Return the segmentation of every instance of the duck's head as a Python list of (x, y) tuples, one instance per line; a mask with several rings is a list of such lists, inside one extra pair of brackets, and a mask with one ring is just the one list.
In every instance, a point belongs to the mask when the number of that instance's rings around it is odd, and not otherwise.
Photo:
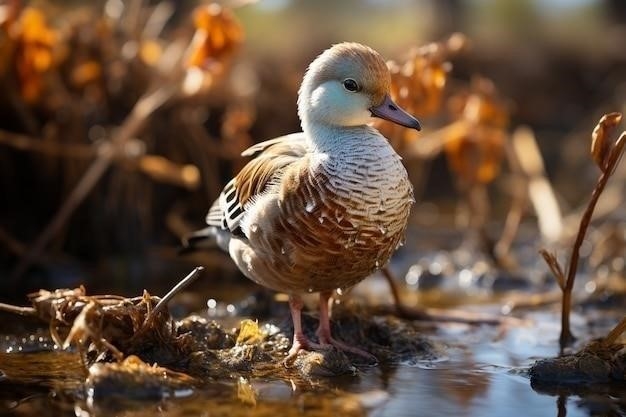
[(379, 117), (410, 128), (421, 129), (419, 121), (394, 103), (389, 94), (391, 80), (389, 71), (382, 57), (373, 49), (357, 43), (339, 43), (326, 50), (311, 63), (305, 75), (299, 92), (298, 103), (298, 113), (304, 125), (311, 123), (318, 123), (336, 126), (355, 126), (367, 124), (372, 116)]

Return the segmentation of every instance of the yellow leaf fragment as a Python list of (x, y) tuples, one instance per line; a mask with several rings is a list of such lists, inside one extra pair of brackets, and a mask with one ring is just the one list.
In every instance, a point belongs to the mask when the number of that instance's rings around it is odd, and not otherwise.
[(257, 403), (257, 394), (256, 392), (250, 383), (248, 379), (240, 377), (237, 384), (237, 396), (240, 401), (244, 404), (255, 406)]
[(252, 345), (260, 343), (265, 339), (265, 334), (261, 332), (257, 322), (249, 319), (243, 319), (240, 325), (240, 330), (236, 342), (237, 345), (243, 345), (245, 344)]

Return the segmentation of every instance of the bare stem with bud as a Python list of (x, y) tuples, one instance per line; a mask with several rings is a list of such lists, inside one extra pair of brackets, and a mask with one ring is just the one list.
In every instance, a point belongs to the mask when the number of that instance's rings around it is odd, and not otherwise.
[(563, 293), (562, 302), (560, 343), (561, 351), (576, 339), (571, 331), (570, 320), (570, 315), (572, 300), (572, 293), (580, 256), (580, 250), (598, 200), (621, 158), (626, 144), (626, 131), (624, 131), (614, 143), (608, 139), (609, 134), (621, 121), (621, 113), (609, 113), (602, 117), (592, 133), (591, 155), (602, 172), (592, 193), (591, 198), (581, 219), (576, 239), (573, 245), (566, 274), (554, 254), (542, 249), (541, 254), (553, 273)]

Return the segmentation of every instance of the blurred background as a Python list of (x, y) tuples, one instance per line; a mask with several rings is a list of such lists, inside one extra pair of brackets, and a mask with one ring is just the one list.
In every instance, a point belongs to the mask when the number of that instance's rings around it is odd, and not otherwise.
[[(333, 43), (352, 40), (370, 45), (390, 60), (396, 99), (421, 120), (425, 129), (420, 135), (378, 124), (404, 158), (415, 185), (418, 203), (414, 207), (402, 277), (423, 251), (441, 246), (441, 230), (466, 235), (449, 243), (450, 248), (470, 242), (476, 250), (488, 252), (496, 268), (516, 268), (506, 260), (511, 242), (494, 251), (514, 205), (527, 239), (545, 240), (545, 231), (538, 230), (535, 210), (526, 197), (529, 173), (517, 167), (508, 144), (517, 131), (536, 140), (554, 196), (563, 215), (574, 212), (588, 197), (600, 172), (589, 156), (590, 134), (603, 112), (625, 110), (626, 98), (626, 3), (619, 0), (429, 0), (316, 0), (233, 0), (228, 2), (121, 0), (91, 1), (0, 1), (0, 245), (0, 301), (21, 302), (28, 291), (86, 285), (89, 291), (138, 295), (143, 288), (159, 295), (198, 264), (208, 266), (204, 283), (236, 281), (241, 277), (226, 255), (214, 251), (178, 256), (180, 237), (202, 226), (205, 214), (227, 180), (246, 162), (238, 155), (253, 143), (300, 130), (295, 103), (301, 76), (313, 58)], [(619, 171), (611, 219), (624, 230), (623, 190), (625, 174)]]

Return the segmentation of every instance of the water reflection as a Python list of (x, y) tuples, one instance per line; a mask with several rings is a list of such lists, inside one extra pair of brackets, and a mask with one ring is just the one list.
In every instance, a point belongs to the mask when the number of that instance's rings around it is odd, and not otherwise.
[[(498, 329), (466, 328), (467, 332), (476, 333), (478, 342), (459, 349), (448, 338), (451, 356), (445, 362), (388, 365), (360, 369), (359, 375), (309, 381), (283, 381), (269, 377), (220, 381), (209, 381), (186, 398), (171, 398), (147, 402), (143, 401), (129, 402), (104, 400), (90, 404), (80, 387), (81, 369), (76, 355), (61, 352), (6, 354), (0, 355), (0, 366), (10, 378), (0, 379), (0, 415), (49, 415), (89, 417), (114, 415), (140, 417), (157, 414), (171, 417), (197, 415), (261, 416), (274, 414), (311, 417), (332, 415), (353, 416), (412, 416), (416, 415), (445, 416), (457, 415), (489, 417), (512, 415), (539, 416), (549, 415), (566, 416), (626, 416), (626, 386), (616, 386), (577, 388), (531, 385), (523, 370), (503, 363), (519, 362), (518, 353), (511, 349), (507, 355), (495, 356), (488, 351), (502, 351), (509, 338), (515, 339), (515, 332), (502, 336)], [(500, 364), (476, 361), (476, 357), (497, 359)], [(36, 365), (37, 373), (30, 372), (25, 364)]]
[(531, 384), (532, 389), (539, 394), (545, 396), (556, 397), (557, 412), (556, 416), (570, 416), (574, 413), (579, 413), (586, 416), (613, 416), (618, 417), (626, 415), (626, 385), (612, 384), (595, 384), (592, 386), (586, 384), (574, 386), (558, 386), (533, 382)]

